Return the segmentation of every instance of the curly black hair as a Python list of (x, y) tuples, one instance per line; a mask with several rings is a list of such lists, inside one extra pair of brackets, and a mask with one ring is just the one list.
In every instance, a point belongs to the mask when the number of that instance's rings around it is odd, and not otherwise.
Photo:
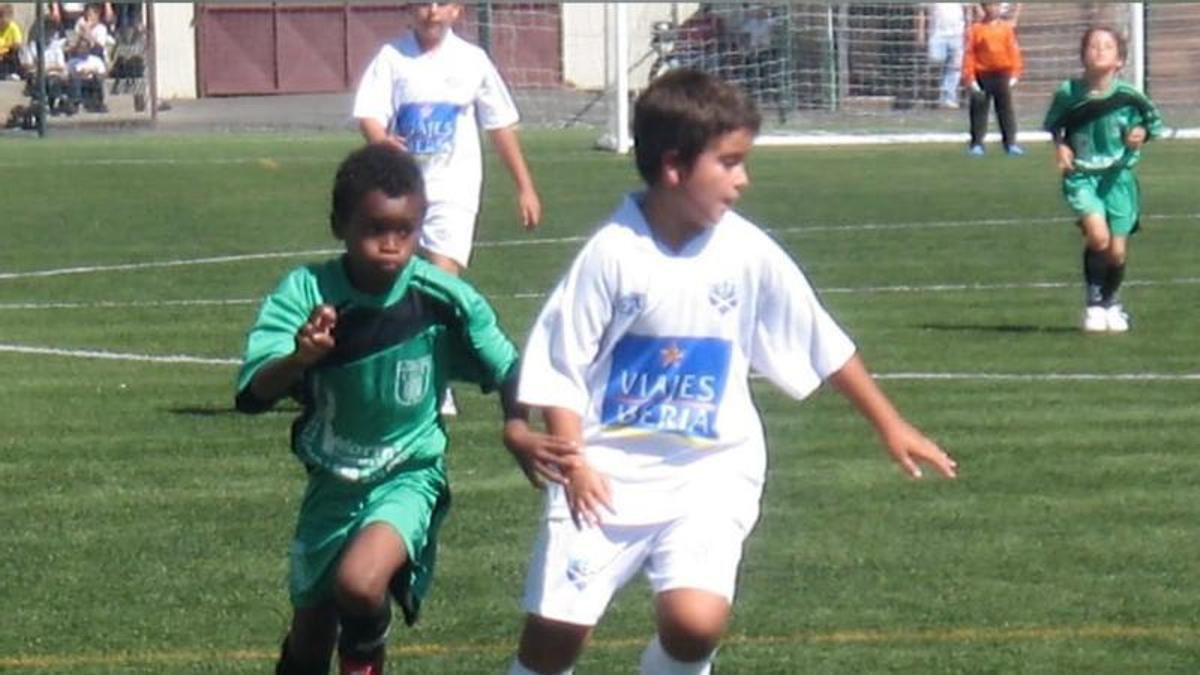
[(340, 227), (351, 219), (367, 194), (378, 189), (390, 198), (396, 198), (407, 195), (420, 195), (424, 200), (425, 190), (423, 177), (419, 167), (410, 155), (391, 146), (383, 144), (371, 144), (354, 151), (343, 160), (336, 174), (332, 194), (332, 210), (330, 216), (330, 224), (335, 236), (339, 234)]

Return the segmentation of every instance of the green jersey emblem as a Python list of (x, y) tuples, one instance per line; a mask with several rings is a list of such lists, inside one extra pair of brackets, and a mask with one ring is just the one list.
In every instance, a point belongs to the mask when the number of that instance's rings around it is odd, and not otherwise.
[(399, 360), (396, 365), (395, 395), (397, 403), (402, 406), (413, 406), (421, 402), (428, 395), (433, 368), (432, 356), (426, 355), (420, 358)]

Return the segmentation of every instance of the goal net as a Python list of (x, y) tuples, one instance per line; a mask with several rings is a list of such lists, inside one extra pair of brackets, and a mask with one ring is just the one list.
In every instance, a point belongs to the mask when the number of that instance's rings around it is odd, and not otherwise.
[[(763, 143), (848, 143), (921, 140), (966, 141), (966, 112), (941, 103), (942, 66), (931, 56), (929, 3), (728, 3), (491, 3), (471, 4), (464, 31), (487, 48), (514, 90), (527, 124), (595, 128), (609, 147), (627, 150), (629, 103), (653, 76), (672, 68), (702, 68), (740, 85), (754, 97), (764, 112)], [(1130, 42), (1124, 77), (1143, 86), (1163, 108), (1168, 124), (1175, 128), (1200, 127), (1200, 72), (1192, 65), (1200, 61), (1200, 34), (1187, 28), (1200, 22), (1200, 3), (1009, 3), (1025, 62), (1025, 72), (1013, 95), (1022, 134), (1035, 136), (1054, 87), (1080, 72), (1080, 37), (1088, 26), (1105, 25), (1120, 31)], [(978, 5), (964, 4), (968, 19)], [(955, 102), (966, 103), (959, 91)]]

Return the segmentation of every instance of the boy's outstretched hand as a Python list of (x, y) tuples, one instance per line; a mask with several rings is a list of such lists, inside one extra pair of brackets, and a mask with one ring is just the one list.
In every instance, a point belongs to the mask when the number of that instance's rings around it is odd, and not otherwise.
[(957, 462), (946, 453), (935, 443), (907, 422), (902, 421), (883, 434), (883, 441), (888, 451), (894, 459), (911, 478), (923, 478), (923, 473), (920, 467), (921, 463), (929, 464), (946, 478), (955, 478), (957, 474)]
[(332, 350), (335, 344), (333, 333), (337, 320), (337, 313), (333, 306), (322, 304), (315, 307), (307, 322), (297, 331), (295, 358), (307, 367), (314, 364)]
[(573, 521), (577, 528), (600, 525), (602, 521), (601, 512), (602, 508), (610, 513), (614, 512), (609, 484), (604, 475), (594, 470), (585, 461), (579, 461), (564, 471), (566, 480), (564, 484), (567, 500)]
[(533, 431), (525, 420), (513, 419), (506, 422), (504, 429), (504, 444), (513, 455), (528, 479), (533, 486), (540, 489), (549, 482), (566, 484), (565, 471), (566, 467), (583, 461), (577, 442)]

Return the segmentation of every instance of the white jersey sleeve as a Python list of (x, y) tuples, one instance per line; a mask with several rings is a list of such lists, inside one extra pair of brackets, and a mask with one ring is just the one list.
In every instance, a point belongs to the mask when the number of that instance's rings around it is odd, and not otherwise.
[(514, 126), (519, 120), (519, 114), (508, 87), (492, 61), (482, 52), (480, 68), (482, 75), (481, 85), (476, 98), (476, 108), (478, 123), (484, 130), (493, 130)]
[(567, 273), (554, 290), (534, 325), (523, 353), (519, 392), (518, 396), (522, 403), (533, 406), (566, 408), (583, 416), (587, 413), (590, 399), (588, 372), (595, 362), (601, 341), (612, 316), (610, 295), (594, 246), (587, 246), (577, 257)]
[(396, 75), (392, 66), (395, 58), (386, 53), (390, 50), (394, 51), (394, 47), (388, 44), (381, 49), (367, 66), (356, 92), (353, 108), (353, 116), (358, 119), (375, 119), (387, 128), (390, 124), (394, 109), (393, 98), (393, 90), (396, 79)]
[(846, 363), (856, 351), (854, 344), (819, 302), (811, 286), (793, 260), (773, 241), (763, 247), (762, 284), (757, 303), (750, 355), (750, 366), (794, 398), (803, 399)]

